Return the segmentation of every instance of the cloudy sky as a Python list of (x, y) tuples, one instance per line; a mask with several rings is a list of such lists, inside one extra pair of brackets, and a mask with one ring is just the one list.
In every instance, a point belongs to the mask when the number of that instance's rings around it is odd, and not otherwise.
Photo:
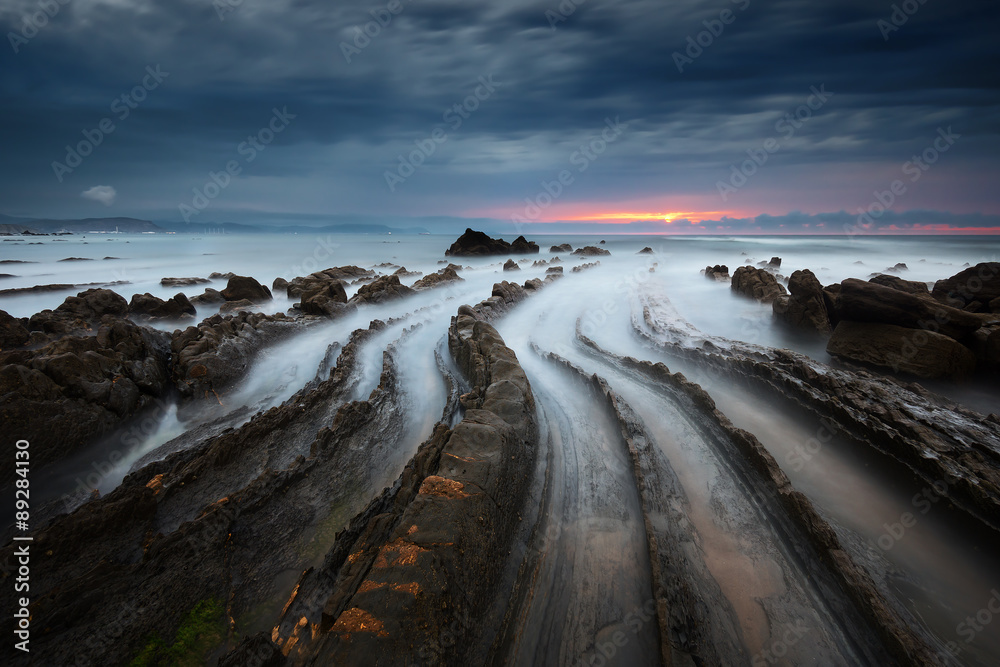
[(392, 1), (231, 0), (2, 0), (0, 20), (6, 43), (0, 46), (0, 214), (40, 217), (132, 216), (156, 220), (316, 223), (357, 219), (399, 224), (408, 218), (465, 217), (526, 223), (567, 221), (628, 223), (628, 231), (839, 231), (868, 211), (870, 229), (979, 231), (1000, 227), (1000, 6), (993, 0), (908, 0), (894, 13), (892, 2), (788, 0), (618, 0)]

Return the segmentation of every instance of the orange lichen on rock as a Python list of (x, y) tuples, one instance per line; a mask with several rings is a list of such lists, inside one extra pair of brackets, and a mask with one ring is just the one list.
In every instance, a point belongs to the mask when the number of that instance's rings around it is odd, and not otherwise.
[(457, 481), (433, 475), (426, 477), (419, 490), (419, 494), (431, 495), (455, 499), (465, 498), (470, 495), (462, 490), (465, 486)]
[(355, 607), (346, 610), (340, 615), (331, 629), (332, 632), (349, 635), (353, 633), (362, 632), (367, 632), (376, 634), (381, 637), (389, 636), (384, 629), (383, 623), (368, 612), (362, 609)]
[(162, 473), (154, 476), (147, 482), (146, 487), (154, 491), (154, 495), (159, 493), (162, 489), (162, 479), (164, 475)]
[(398, 538), (394, 541), (385, 545), (381, 548), (373, 566), (380, 569), (395, 566), (403, 566), (415, 564), (419, 555), (429, 550), (418, 546), (401, 538)]

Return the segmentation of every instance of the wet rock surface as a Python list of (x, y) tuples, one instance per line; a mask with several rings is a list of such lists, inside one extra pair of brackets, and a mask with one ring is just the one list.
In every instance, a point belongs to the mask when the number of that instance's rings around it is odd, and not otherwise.
[(792, 272), (788, 284), (789, 296), (778, 296), (772, 303), (773, 313), (779, 321), (793, 328), (812, 333), (826, 334), (832, 330), (823, 292), (823, 287), (813, 273), (807, 269)]
[(284, 336), (293, 333), (295, 324), (292, 319), (280, 314), (272, 316), (244, 311), (232, 316), (215, 315), (196, 325), (175, 333), (170, 344), (172, 353), (171, 376), (182, 397), (217, 400), (217, 395), (227, 390), (231, 383), (243, 375), (259, 351)]
[(764, 303), (770, 303), (779, 297), (787, 294), (785, 287), (779, 283), (773, 274), (765, 270), (747, 266), (741, 266), (732, 274), (731, 289), (737, 293), (755, 299)]
[(441, 285), (465, 280), (456, 272), (462, 268), (451, 264), (435, 273), (431, 273), (416, 281), (412, 287), (415, 290), (429, 289)]
[(585, 246), (575, 250), (570, 254), (577, 256), (589, 257), (590, 256), (609, 256), (612, 254), (608, 250), (595, 246)]
[(830, 354), (857, 362), (927, 379), (947, 378), (956, 380), (969, 377), (975, 371), (976, 359), (972, 351), (952, 338), (934, 332), (886, 324), (840, 321), (827, 345), (827, 350)]
[[(169, 334), (142, 327), (128, 320), (129, 308), (124, 298), (108, 290), (92, 289), (68, 298), (53, 311), (43, 311), (26, 320), (7, 319), (3, 331), (11, 345), (0, 350), (0, 418), (9, 432), (32, 434), (32, 461), (39, 466), (62, 459), (151, 405), (168, 391), (169, 383)], [(4, 482), (8, 482), (13, 474), (13, 467), (4, 467)], [(31, 349), (20, 347), (31, 340)]]
[(148, 293), (133, 295), (129, 305), (129, 312), (133, 317), (150, 320), (154, 319), (177, 320), (193, 318), (196, 314), (196, 309), (183, 293), (179, 293), (167, 300), (156, 297)]
[(272, 296), (270, 290), (251, 277), (239, 276), (233, 276), (228, 279), (227, 287), (220, 292), (227, 301), (235, 301), (246, 300), (252, 303), (261, 303), (272, 300)]

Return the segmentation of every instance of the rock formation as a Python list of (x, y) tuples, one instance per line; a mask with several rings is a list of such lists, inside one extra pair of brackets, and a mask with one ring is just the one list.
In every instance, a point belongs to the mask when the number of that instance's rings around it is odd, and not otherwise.
[(732, 277), (731, 288), (736, 293), (753, 298), (764, 303), (771, 303), (780, 296), (787, 294), (786, 288), (777, 281), (774, 275), (765, 270), (748, 266), (742, 266), (737, 268)]

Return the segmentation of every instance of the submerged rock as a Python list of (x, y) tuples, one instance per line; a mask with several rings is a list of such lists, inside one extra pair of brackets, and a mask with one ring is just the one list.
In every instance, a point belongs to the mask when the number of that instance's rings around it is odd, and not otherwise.
[(562, 252), (567, 253), (571, 253), (573, 249), (569, 243), (563, 244), (550, 246), (549, 253), (557, 253)]
[(636, 253), (637, 254), (646, 254), (650, 255), (655, 253), (654, 252), (651, 247), (646, 246), (648, 247), (645, 247), (641, 250)]
[(211, 280), (197, 277), (184, 277), (180, 278), (174, 277), (166, 277), (161, 279), (160, 284), (165, 287), (189, 286), (193, 285), (209, 283)]
[(888, 324), (841, 321), (835, 329), (827, 347), (829, 354), (890, 370), (929, 379), (949, 378), (958, 379), (971, 375), (977, 362), (971, 350), (949, 337), (929, 331), (920, 330)]

